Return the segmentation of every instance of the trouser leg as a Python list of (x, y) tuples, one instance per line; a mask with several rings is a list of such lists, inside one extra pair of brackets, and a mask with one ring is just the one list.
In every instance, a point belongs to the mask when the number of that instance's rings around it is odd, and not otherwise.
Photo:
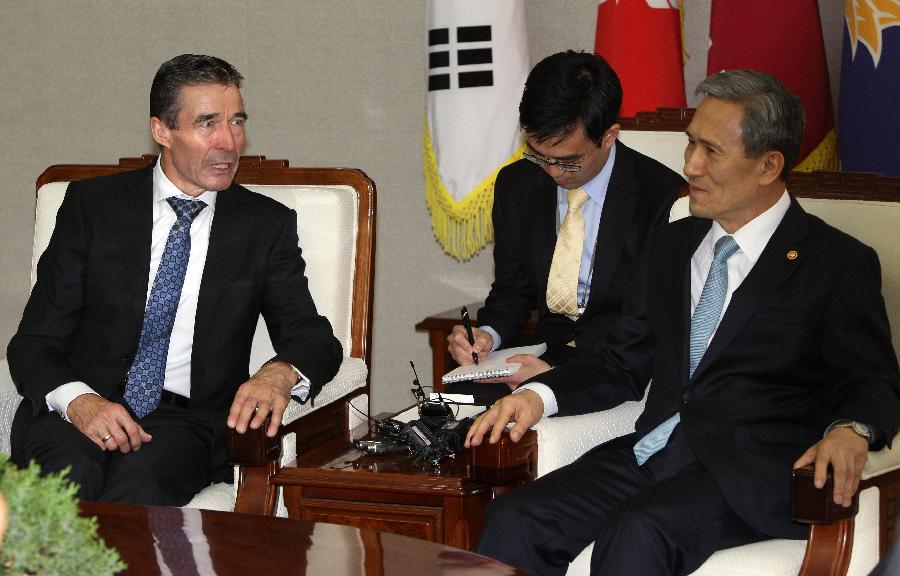
[(606, 517), (597, 534), (592, 557), (591, 574), (596, 576), (611, 575), (671, 576), (691, 573), (698, 568), (717, 550), (759, 541), (768, 538), (744, 522), (729, 508), (712, 476), (697, 462), (681, 471), (643, 490), (620, 505)]
[(96, 500), (104, 489), (108, 455), (70, 423), (63, 420), (57, 414), (44, 411), (34, 417), (31, 407), (31, 403), (26, 400), (19, 406), (14, 421), (12, 443), (13, 448), (12, 459), (17, 466), (23, 467), (33, 460), (37, 462), (43, 474), (55, 473), (70, 468), (67, 477), (79, 487), (77, 494), (79, 499)]
[(158, 409), (140, 420), (140, 424), (152, 437), (151, 441), (143, 444), (140, 450), (122, 454), (117, 452), (111, 454), (105, 489), (98, 499), (104, 501), (177, 506), (185, 505), (198, 492), (211, 483), (213, 431), (205, 422), (191, 418), (187, 410), (162, 404)]
[(211, 482), (213, 472), (212, 457), (214, 434), (211, 426), (205, 420), (192, 418), (187, 410), (163, 404), (155, 411), (138, 422), (153, 438), (138, 450), (126, 453), (103, 451), (74, 426), (53, 413), (43, 412), (35, 417), (32, 413), (30, 404), (23, 402), (16, 414), (13, 430), (13, 462), (24, 467), (32, 460), (36, 461), (45, 475), (69, 468), (68, 478), (78, 486), (78, 499), (165, 505), (183, 505)]
[(635, 439), (630, 435), (596, 448), (574, 462), (492, 502), (487, 509), (484, 528), (476, 552), (492, 557), (531, 573), (543, 575), (564, 574), (569, 564), (595, 537), (607, 514), (628, 498), (644, 489), (653, 479), (646, 469), (637, 466), (631, 449)]

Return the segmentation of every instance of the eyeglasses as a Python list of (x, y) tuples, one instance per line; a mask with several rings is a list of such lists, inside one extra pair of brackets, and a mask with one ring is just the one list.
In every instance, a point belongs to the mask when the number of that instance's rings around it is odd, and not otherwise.
[(579, 172), (581, 169), (581, 165), (597, 148), (596, 144), (585, 156), (578, 160), (573, 162), (562, 162), (545, 158), (536, 154), (527, 152), (523, 152), (523, 157), (528, 160), (542, 167), (554, 167), (564, 172)]

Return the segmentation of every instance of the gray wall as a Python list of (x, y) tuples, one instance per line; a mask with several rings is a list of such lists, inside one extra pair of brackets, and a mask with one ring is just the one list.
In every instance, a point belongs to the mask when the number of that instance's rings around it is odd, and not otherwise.
[[(430, 313), (484, 297), (493, 275), (490, 248), (463, 265), (445, 256), (433, 238), (424, 201), (421, 153), (421, 133), (425, 90), (424, 3), (418, 0), (279, 0), (159, 1), (109, 0), (0, 0), (0, 128), (0, 173), (2, 177), (0, 227), (0, 343), (4, 349), (19, 320), (28, 293), (35, 178), (51, 163), (115, 163), (119, 157), (156, 152), (148, 131), (147, 102), (150, 79), (161, 62), (184, 51), (218, 55), (232, 62), (246, 77), (245, 100), (250, 117), (247, 153), (289, 159), (293, 166), (349, 166), (362, 168), (377, 182), (379, 197), (373, 358), (374, 411), (398, 408), (411, 402), (408, 360), (413, 359), (424, 378), (431, 370), (427, 335), (414, 332), (413, 325)], [(592, 50), (596, 0), (527, 0), (529, 41), (532, 61), (565, 48)], [(691, 86), (704, 76), (709, 0), (686, 2), (687, 82)], [(839, 0), (820, 0), (828, 50), (833, 63), (839, 58), (843, 3)], [(837, 86), (837, 67), (832, 65), (832, 83)]]

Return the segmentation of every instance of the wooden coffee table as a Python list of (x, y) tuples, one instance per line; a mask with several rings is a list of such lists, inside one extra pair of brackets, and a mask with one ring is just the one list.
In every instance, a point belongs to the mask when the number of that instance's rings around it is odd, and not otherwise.
[(518, 443), (513, 444), (505, 434), (500, 443), (465, 451), (451, 459), (445, 459), (437, 467), (415, 460), (407, 453), (384, 455), (367, 455), (353, 448), (350, 443), (351, 437), (363, 437), (367, 432), (367, 427), (359, 427), (349, 437), (331, 443), (304, 455), (295, 462), (280, 469), (272, 483), (282, 486), (285, 505), (291, 518), (337, 523), (405, 535), (470, 550), (480, 534), (484, 509), (495, 495), (533, 479), (536, 473), (537, 452), (536, 435), (532, 430)]
[(494, 560), (465, 551), (398, 535), (344, 526), (254, 515), (179, 508), (81, 502), (81, 515), (98, 517), (98, 532), (107, 544), (117, 549), (128, 566), (124, 574), (215, 574), (219, 576), (261, 574), (331, 575), (335, 576), (378, 575), (521, 575), (525, 574)]

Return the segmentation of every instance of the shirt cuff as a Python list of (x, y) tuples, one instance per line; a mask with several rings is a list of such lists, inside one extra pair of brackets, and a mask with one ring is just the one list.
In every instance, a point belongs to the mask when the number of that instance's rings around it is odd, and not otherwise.
[(291, 388), (291, 397), (297, 397), (301, 403), (305, 402), (309, 396), (310, 384), (309, 380), (299, 369), (292, 365), (291, 366), (292, 370), (296, 373), (299, 379), (297, 383)]
[(67, 412), (68, 405), (77, 397), (84, 394), (93, 394), (98, 395), (95, 391), (86, 384), (82, 382), (71, 382), (60, 386), (50, 392), (46, 395), (45, 400), (49, 410), (57, 412), (65, 421), (70, 422)]
[(501, 339), (499, 335), (492, 327), (488, 326), (479, 326), (479, 329), (491, 335), (493, 343), (493, 346), (490, 352), (492, 353), (501, 347)]
[(544, 408), (543, 417), (554, 416), (558, 411), (558, 407), (555, 395), (552, 390), (547, 385), (537, 382), (531, 382), (522, 385), (515, 389), (511, 394), (516, 394), (525, 390), (529, 390), (533, 391), (539, 395), (543, 403)]

